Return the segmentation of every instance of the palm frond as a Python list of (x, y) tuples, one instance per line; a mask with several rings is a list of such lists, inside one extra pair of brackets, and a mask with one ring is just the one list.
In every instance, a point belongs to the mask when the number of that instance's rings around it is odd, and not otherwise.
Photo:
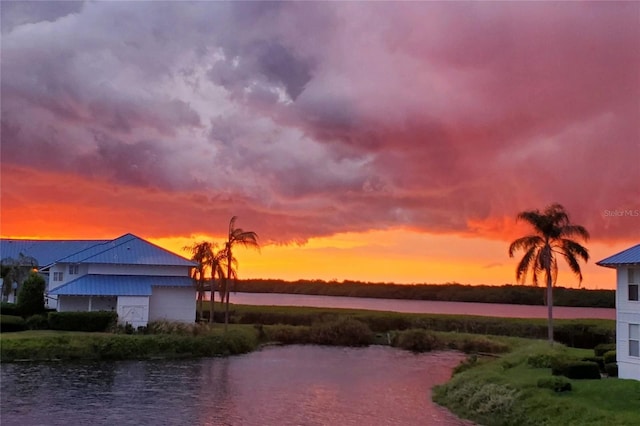
[(577, 236), (582, 238), (583, 240), (588, 241), (590, 237), (589, 232), (582, 226), (569, 224), (562, 227), (561, 233), (560, 237), (573, 237)]
[(532, 247), (538, 247), (544, 243), (543, 239), (537, 235), (531, 235), (519, 238), (511, 243), (509, 247), (509, 256), (513, 257), (516, 251), (522, 250), (528, 250)]
[[(528, 272), (531, 268), (532, 263), (537, 256), (538, 247), (530, 247), (525, 254), (518, 264), (516, 268), (516, 278), (519, 283), (525, 284)], [(536, 281), (535, 274), (535, 267), (534, 270), (534, 282)]]
[(559, 243), (562, 254), (566, 256), (570, 255), (575, 258), (578, 257), (582, 259), (587, 263), (590, 257), (588, 250), (580, 244), (572, 240), (568, 239), (561, 239)]

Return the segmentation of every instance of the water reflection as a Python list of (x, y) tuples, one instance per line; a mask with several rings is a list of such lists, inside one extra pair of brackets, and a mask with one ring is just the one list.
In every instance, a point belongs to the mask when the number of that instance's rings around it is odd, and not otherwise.
[(271, 348), (243, 356), (197, 360), (67, 364), (2, 364), (2, 425), (58, 425), (77, 424), (108, 425), (319, 425), (458, 425), (467, 424), (431, 402), (430, 387), (448, 380), (451, 369), (464, 356), (458, 353), (442, 352), (418, 355), (386, 347), (352, 348), (337, 348), (313, 346), (288, 346)]

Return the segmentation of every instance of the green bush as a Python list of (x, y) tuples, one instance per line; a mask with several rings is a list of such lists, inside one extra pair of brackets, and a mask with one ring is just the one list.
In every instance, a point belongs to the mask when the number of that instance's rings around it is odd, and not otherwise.
[(552, 364), (552, 374), (555, 376), (564, 376), (573, 379), (600, 379), (600, 370), (597, 363), (588, 361), (572, 360), (555, 360)]
[(48, 320), (47, 316), (41, 314), (37, 314), (31, 316), (26, 319), (26, 327), (31, 330), (43, 330), (48, 328)]
[(457, 348), (466, 353), (503, 353), (509, 351), (509, 345), (481, 336), (473, 336), (464, 339), (461, 346), (462, 347)]
[(614, 362), (612, 363), (605, 364), (605, 368), (604, 369), (606, 373), (609, 377), (618, 377), (618, 368), (617, 363)]
[(370, 328), (364, 323), (355, 319), (346, 317), (330, 321), (313, 324), (309, 331), (310, 342), (316, 344), (346, 346), (366, 346), (373, 342), (373, 334)]
[(534, 368), (551, 368), (554, 360), (554, 355), (549, 353), (541, 353), (539, 354), (535, 354), (527, 357), (527, 364)]
[(44, 293), (46, 284), (43, 277), (36, 273), (31, 273), (28, 279), (21, 286), (18, 294), (17, 303), (17, 307), (20, 313), (24, 317), (26, 317), (37, 314), (41, 314), (45, 311), (44, 300)]
[(0, 332), (9, 332), (22, 331), (26, 329), (26, 325), (24, 320), (21, 316), (8, 315), (0, 315)]
[(276, 325), (269, 326), (264, 329), (265, 336), (264, 337), (267, 341), (278, 342), (284, 344), (303, 344), (310, 343), (310, 338), (309, 333), (310, 327), (306, 326)]
[(553, 377), (548, 377), (540, 378), (537, 383), (537, 387), (542, 388), (547, 388), (552, 390), (557, 393), (564, 392), (572, 390), (572, 386), (570, 382), (565, 378), (561, 376), (555, 376)]
[(14, 303), (5, 302), (1, 302), (0, 307), (0, 314), (5, 315), (16, 316), (20, 316), (20, 313), (18, 308), (16, 304)]
[(585, 357), (580, 360), (584, 361), (588, 361), (597, 363), (599, 368), (602, 371), (600, 372), (604, 372), (604, 367), (605, 363), (603, 359), (603, 357), (589, 356), (590, 357)]
[(112, 311), (97, 311), (95, 312), (51, 312), (48, 317), (49, 327), (54, 330), (77, 331), (100, 332), (106, 331), (117, 323), (117, 313)]
[(403, 349), (415, 352), (425, 352), (442, 348), (442, 344), (436, 335), (426, 330), (418, 329), (409, 329), (411, 330), (406, 330), (399, 333), (395, 336), (392, 345)]
[(607, 352), (616, 350), (616, 344), (614, 343), (604, 343), (598, 345), (594, 347), (594, 352), (595, 356), (599, 356), (601, 357)]
[(616, 363), (617, 359), (617, 354), (616, 350), (612, 350), (607, 352), (603, 355), (603, 360), (604, 364)]

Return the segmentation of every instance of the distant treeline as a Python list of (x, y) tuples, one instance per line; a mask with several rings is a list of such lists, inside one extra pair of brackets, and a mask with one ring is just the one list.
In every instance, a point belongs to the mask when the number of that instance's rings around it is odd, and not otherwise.
[[(355, 281), (329, 282), (318, 280), (300, 280), (292, 282), (273, 279), (238, 280), (235, 291), (255, 293), (275, 293), (357, 297), (445, 301), (491, 303), (531, 305), (544, 305), (544, 287), (517, 285), (492, 286), (486, 285), (434, 284), (403, 285), (386, 283), (368, 283)], [(559, 306), (615, 308), (615, 290), (593, 290), (556, 287), (554, 291), (554, 305)]]

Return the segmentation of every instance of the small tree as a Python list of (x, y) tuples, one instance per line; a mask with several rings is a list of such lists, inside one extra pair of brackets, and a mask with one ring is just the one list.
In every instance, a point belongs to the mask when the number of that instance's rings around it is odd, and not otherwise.
[(21, 315), (25, 317), (37, 314), (41, 314), (45, 311), (44, 298), (45, 287), (46, 285), (44, 278), (37, 274), (32, 272), (28, 278), (22, 285), (18, 294), (17, 307)]
[(14, 287), (13, 284), (15, 283), (19, 289), (22, 284), (29, 276), (34, 268), (38, 268), (38, 263), (36, 259), (30, 256), (27, 256), (20, 252), (16, 259), (8, 257), (2, 259), (0, 262), (1, 275), (3, 279), (2, 300), (7, 300), (7, 299)]

